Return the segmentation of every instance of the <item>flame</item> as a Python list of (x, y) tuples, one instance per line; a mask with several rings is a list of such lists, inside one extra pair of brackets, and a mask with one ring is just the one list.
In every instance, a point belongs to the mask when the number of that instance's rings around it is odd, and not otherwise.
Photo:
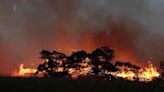
[[(126, 67), (122, 66), (124, 67), (117, 67), (122, 71), (116, 72), (110, 72), (106, 71), (103, 73), (107, 74), (110, 74), (118, 78), (122, 78), (127, 80), (134, 81), (136, 79), (138, 79), (138, 81), (147, 82), (152, 81), (156, 78), (159, 78), (160, 77), (160, 73), (158, 72), (156, 67), (151, 63), (149, 63), (148, 66), (144, 67), (140, 69), (139, 70), (138, 72), (134, 71), (133, 72), (130, 68)], [(89, 62), (88, 59), (84, 60), (87, 61), (87, 62), (79, 63), (79, 65), (84, 66), (78, 69), (79, 68), (70, 68), (68, 69), (68, 73), (71, 77), (71, 78), (75, 79), (79, 77), (80, 76), (89, 76), (90, 73), (91, 75), (92, 67), (92, 66), (87, 63)], [(20, 64), (18, 73), (15, 74), (15, 76), (28, 77), (36, 72), (38, 70), (31, 68), (24, 68), (24, 64)], [(64, 67), (57, 67), (55, 71), (58, 72), (64, 72)], [(43, 72), (37, 77), (44, 76), (45, 73)]]
[(112, 73), (113, 75), (119, 77), (129, 80), (134, 81), (132, 80), (138, 79), (140, 81), (151, 81), (155, 79), (155, 78), (159, 78), (160, 77), (160, 73), (158, 72), (156, 67), (152, 65), (154, 64), (150, 63), (149, 62), (148, 66), (144, 67), (137, 72), (131, 71), (130, 72), (129, 68), (123, 67), (119, 68), (123, 70), (122, 71), (117, 73)]
[(24, 64), (20, 64), (19, 67), (19, 69), (18, 73), (13, 74), (16, 76), (26, 77), (30, 76), (30, 75), (35, 73), (37, 70), (32, 68), (24, 68)]
[(74, 68), (70, 68), (68, 71), (68, 72), (71, 76), (71, 78), (75, 79), (79, 77), (80, 74), (79, 71)]
[(88, 67), (80, 68), (81, 69), (71, 68), (69, 69), (68, 72), (71, 76), (74, 80), (75, 79), (79, 77), (80, 76), (88, 76), (89, 72), (90, 73), (92, 69), (89, 65)]
[(134, 80), (134, 78), (136, 75), (134, 72), (130, 71), (125, 71), (121, 72), (117, 74), (116, 75), (116, 76), (127, 79), (128, 80)]
[(149, 65), (142, 70), (140, 71), (139, 76), (139, 80), (142, 81), (151, 81), (155, 78), (158, 78), (160, 75), (160, 73), (158, 72), (156, 67), (154, 66), (152, 65), (154, 64), (149, 63)]

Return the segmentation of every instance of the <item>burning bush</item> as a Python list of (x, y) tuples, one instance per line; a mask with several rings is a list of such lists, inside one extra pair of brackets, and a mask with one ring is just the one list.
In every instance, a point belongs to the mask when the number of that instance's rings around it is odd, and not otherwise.
[(91, 78), (97, 78), (97, 77), (108, 80), (115, 79), (124, 79), (134, 81), (134, 80), (143, 81), (151, 81), (160, 76), (160, 74), (154, 66), (150, 63), (149, 63), (148, 67), (140, 67), (132, 64), (128, 62), (117, 61), (113, 62), (114, 54), (114, 50), (111, 49), (107, 47), (103, 47), (99, 48), (96, 48), (98, 49), (92, 51), (91, 53), (87, 53), (86, 51), (82, 50), (74, 52), (69, 56), (68, 56), (65, 54), (60, 52), (54, 51), (51, 52), (46, 50), (42, 50), (40, 53), (41, 57), (44, 61), (44, 63), (39, 65), (37, 68), (38, 69), (29, 69), (31, 68), (24, 69), (22, 64), (20, 67), (20, 70), (18, 74), (18, 76), (23, 76), (30, 73), (35, 73), (36, 76), (42, 77), (46, 76), (55, 77), (72, 78), (75, 79), (80, 77)]

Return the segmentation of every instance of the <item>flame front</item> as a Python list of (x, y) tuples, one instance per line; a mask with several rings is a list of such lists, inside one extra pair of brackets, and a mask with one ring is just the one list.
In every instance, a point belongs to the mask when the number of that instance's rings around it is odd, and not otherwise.
[(125, 71), (121, 72), (115, 75), (118, 77), (119, 77), (129, 80), (134, 80), (134, 78), (136, 75), (134, 72), (130, 71)]
[(116, 79), (123, 79), (133, 81), (145, 81), (147, 82), (152, 81), (161, 76), (157, 69), (153, 64), (149, 63), (148, 66), (144, 67), (139, 67), (128, 62), (122, 62), (118, 61), (116, 62), (112, 62), (113, 54), (113, 50), (110, 49), (106, 47), (102, 47), (97, 49), (91, 53), (88, 53), (84, 51), (78, 51), (71, 54), (73, 55), (69, 56), (68, 56), (62, 53), (58, 52), (55, 51), (51, 52), (44, 50), (42, 50), (41, 55), (41, 59), (43, 59), (44, 63), (39, 65), (37, 68), (38, 69), (30, 68), (24, 68), (24, 66), (22, 63), (19, 67), (19, 70), (17, 74), (17, 76), (20, 76), (27, 77), (35, 74), (37, 78), (38, 77), (45, 77), (43, 76), (58, 77), (71, 78), (75, 79), (81, 77), (89, 77), (89, 78), (93, 76), (96, 77), (102, 77), (105, 79), (110, 79), (111, 81), (111, 78)]
[(19, 66), (19, 70), (18, 73), (13, 74), (16, 76), (27, 77), (35, 73), (37, 70), (32, 68), (24, 68), (24, 64), (20, 64)]
[[(138, 73), (136, 73), (132, 71), (128, 70), (130, 69), (123, 70), (119, 72), (113, 72), (109, 73), (109, 72), (105, 74), (112, 74), (113, 76), (121, 78), (132, 81), (136, 79), (138, 79), (140, 81), (153, 81), (154, 78), (156, 78), (160, 77), (160, 73), (157, 70), (155, 66), (152, 66), (154, 65), (150, 63), (148, 66), (143, 68), (138, 71)], [(92, 68), (88, 66), (89, 67), (81, 68), (78, 70), (74, 68), (71, 68), (68, 70), (70, 75), (71, 75), (71, 77), (75, 79), (79, 77), (80, 76), (88, 76), (88, 75), (92, 69)], [(19, 71), (16, 75), (18, 76), (25, 77), (31, 76), (30, 75), (35, 73), (38, 70), (31, 68), (24, 68), (24, 64), (21, 64), (19, 67)], [(64, 71), (63, 69), (65, 68), (61, 67), (58, 67), (58, 71), (57, 69), (56, 72), (62, 72)]]
[(150, 63), (148, 66), (149, 67), (146, 67), (142, 70), (141, 71), (139, 74), (139, 77), (140, 81), (151, 81), (155, 78), (157, 78), (161, 75), (160, 74), (157, 70), (155, 66), (152, 66), (154, 65)]
[(127, 67), (127, 69), (122, 71), (122, 72), (115, 73), (114, 75), (118, 77), (125, 78), (123, 79), (132, 80), (130, 81), (137, 79), (140, 81), (151, 81), (156, 78), (159, 78), (160, 77), (160, 73), (158, 72), (156, 67), (154, 66), (152, 65), (154, 64), (149, 63), (147, 67), (144, 67), (137, 72), (136, 73), (132, 71), (125, 71), (129, 69)]

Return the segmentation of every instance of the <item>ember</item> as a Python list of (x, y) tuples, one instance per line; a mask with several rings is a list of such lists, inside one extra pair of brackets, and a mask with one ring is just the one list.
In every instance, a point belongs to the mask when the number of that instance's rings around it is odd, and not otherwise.
[(95, 78), (100, 76), (104, 79), (108, 80), (115, 79), (123, 79), (133, 81), (146, 81), (146, 82), (155, 80), (155, 78), (159, 78), (160, 77), (160, 73), (157, 70), (155, 66), (152, 65), (154, 64), (148, 63), (150, 64), (146, 67), (140, 67), (132, 64), (128, 62), (124, 62), (118, 61), (114, 62), (113, 60), (114, 56), (114, 52), (113, 50), (108, 48), (109, 47), (103, 47), (95, 50), (90, 53), (86, 53), (88, 52), (82, 50), (80, 51), (73, 52), (70, 56), (68, 56), (62, 53), (55, 51), (51, 52), (46, 50), (42, 50), (40, 53), (41, 57), (44, 61), (44, 63), (39, 65), (37, 69), (24, 68), (22, 63), (20, 66), (20, 69), (18, 73), (18, 76), (26, 76), (30, 74), (34, 74), (39, 77), (49, 76), (50, 77), (58, 77), (71, 78), (75, 79), (81, 77), (85, 77), (89, 78), (94, 76)]

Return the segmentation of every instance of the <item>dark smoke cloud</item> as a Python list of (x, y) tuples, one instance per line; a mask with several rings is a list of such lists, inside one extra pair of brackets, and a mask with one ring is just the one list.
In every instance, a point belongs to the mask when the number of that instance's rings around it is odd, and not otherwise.
[[(146, 61), (151, 59), (153, 63), (157, 64), (163, 59), (164, 45), (162, 44), (164, 39), (163, 22), (164, 17), (163, 10), (163, 0), (102, 0), (0, 0), (0, 66), (0, 73), (10, 73), (17, 68), (19, 64), (23, 63), (29, 66), (33, 63), (37, 66), (40, 62), (38, 58), (39, 57), (38, 52), (42, 49), (54, 50), (58, 50), (69, 53), (71, 50), (78, 49), (84, 49), (90, 51), (98, 47), (106, 45), (116, 50), (116, 57), (124, 60), (128, 60), (134, 63), (146, 63)], [(16, 10), (14, 12), (13, 6), (15, 2), (16, 6)]]

